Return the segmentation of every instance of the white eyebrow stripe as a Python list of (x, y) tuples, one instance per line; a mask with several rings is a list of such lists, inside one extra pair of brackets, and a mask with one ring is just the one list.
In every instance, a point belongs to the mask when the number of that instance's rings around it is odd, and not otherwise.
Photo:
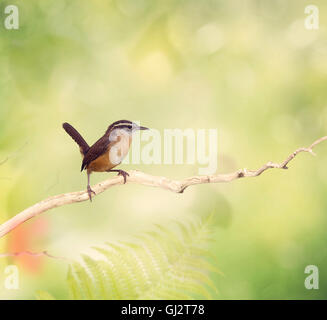
[(133, 126), (129, 124), (118, 124), (120, 125), (116, 125), (110, 130), (112, 131), (116, 129), (120, 129), (125, 130), (123, 129), (128, 130), (126, 129), (132, 130), (133, 128)]

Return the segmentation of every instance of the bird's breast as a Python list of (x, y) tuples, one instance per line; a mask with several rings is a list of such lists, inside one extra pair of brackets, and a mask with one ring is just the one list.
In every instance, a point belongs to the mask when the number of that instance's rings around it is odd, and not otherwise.
[(113, 165), (117, 165), (121, 163), (126, 156), (128, 154), (131, 142), (131, 137), (127, 135), (121, 135), (123, 136), (119, 136), (115, 142), (111, 143), (108, 154), (109, 162)]
[(122, 136), (117, 138), (117, 140), (109, 144), (107, 151), (89, 164), (87, 168), (89, 171), (100, 172), (104, 172), (109, 170), (121, 163), (128, 153), (130, 147), (131, 141), (131, 137)]

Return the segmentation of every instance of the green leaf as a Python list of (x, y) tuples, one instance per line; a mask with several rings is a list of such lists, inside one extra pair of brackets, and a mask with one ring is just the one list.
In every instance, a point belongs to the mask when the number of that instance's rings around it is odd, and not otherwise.
[(211, 240), (212, 226), (212, 218), (208, 217), (196, 222), (182, 223), (176, 222), (173, 228), (164, 227), (160, 225), (156, 225), (154, 230), (145, 233), (137, 237), (135, 242), (106, 243), (102, 246), (92, 248), (102, 255), (97, 260), (88, 255), (82, 255), (83, 263), (74, 262), (69, 269), (67, 278), (71, 299), (196, 299), (200, 298), (211, 299), (211, 292), (218, 292), (210, 276), (212, 272), (217, 273), (221, 271), (209, 261), (216, 259), (207, 248)]

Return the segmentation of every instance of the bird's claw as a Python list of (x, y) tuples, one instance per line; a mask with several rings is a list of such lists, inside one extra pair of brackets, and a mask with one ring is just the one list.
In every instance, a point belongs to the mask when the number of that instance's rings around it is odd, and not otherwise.
[(118, 175), (122, 175), (124, 179), (124, 185), (126, 182), (126, 176), (128, 176), (130, 175), (126, 172), (122, 170), (119, 170)]
[(92, 192), (95, 196), (97, 194), (92, 190), (90, 186), (88, 186), (87, 189), (88, 195), (91, 202), (92, 202)]

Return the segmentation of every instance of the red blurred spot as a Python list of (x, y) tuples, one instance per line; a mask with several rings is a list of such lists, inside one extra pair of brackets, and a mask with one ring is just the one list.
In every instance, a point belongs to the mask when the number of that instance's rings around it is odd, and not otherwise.
[[(33, 252), (37, 252), (44, 251), (39, 247), (44, 237), (47, 233), (49, 228), (49, 224), (47, 219), (40, 217), (29, 223), (23, 224), (12, 231), (9, 237), (8, 242), (8, 252), (13, 253), (27, 251)], [(13, 258), (16, 264), (20, 266), (24, 270), (31, 273), (37, 273), (41, 272), (43, 264), (44, 257), (40, 256), (40, 257), (31, 256), (26, 254), (21, 255)]]

